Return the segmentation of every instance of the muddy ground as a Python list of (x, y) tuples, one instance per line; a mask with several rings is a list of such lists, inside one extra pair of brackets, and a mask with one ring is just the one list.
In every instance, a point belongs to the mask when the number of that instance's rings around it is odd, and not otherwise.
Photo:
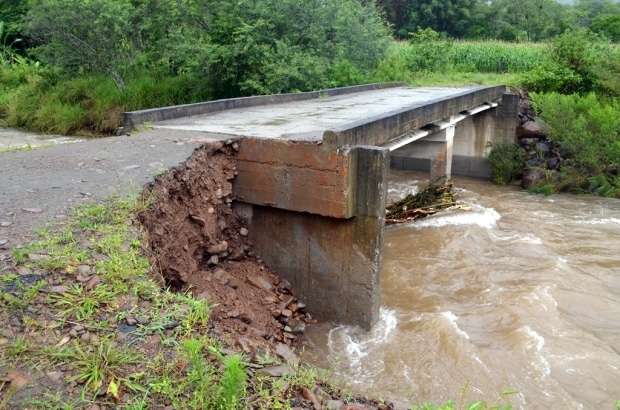
[(293, 344), (304, 331), (307, 322), (313, 322), (310, 314), (305, 311), (305, 304), (292, 296), (289, 282), (279, 279), (252, 251), (252, 245), (248, 238), (248, 229), (233, 210), (232, 182), (236, 175), (235, 157), (238, 146), (236, 142), (204, 144), (183, 164), (158, 177), (147, 187), (143, 197), (148, 206), (140, 213), (139, 218), (145, 230), (155, 272), (165, 284), (177, 289), (190, 289), (195, 296), (208, 300), (214, 307), (211, 315), (217, 334), (233, 346), (249, 354), (262, 350), (272, 350), (278, 343)]

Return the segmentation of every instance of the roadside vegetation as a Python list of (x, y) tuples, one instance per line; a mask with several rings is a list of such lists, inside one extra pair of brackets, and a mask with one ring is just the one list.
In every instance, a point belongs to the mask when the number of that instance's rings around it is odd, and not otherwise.
[[(0, 13), (0, 124), (49, 133), (91, 135), (113, 135), (121, 125), (123, 111), (248, 95), (302, 91), (380, 81), (402, 81), (417, 85), (505, 84), (545, 91), (573, 92), (577, 80), (553, 59), (549, 43), (554, 36), (580, 27), (608, 40), (616, 40), (619, 6), (611, 2), (580, 0), (574, 7), (562, 6), (551, 0), (527, 0), (523, 2), (466, 0), (404, 2), (388, 0), (376, 2), (321, 0), (302, 2), (291, 0), (244, 0), (234, 3), (211, 0), (191, 0), (180, 2), (169, 0), (33, 0), (28, 2), (8, 0)], [(616, 83), (617, 64), (606, 82)]]

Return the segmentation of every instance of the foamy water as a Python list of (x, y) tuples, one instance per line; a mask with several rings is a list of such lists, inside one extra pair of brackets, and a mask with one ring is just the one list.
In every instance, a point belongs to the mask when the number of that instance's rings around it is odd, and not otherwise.
[[(549, 197), (535, 196), (513, 188), (498, 187), (479, 181), (457, 178), (458, 195), (464, 207), (409, 224), (387, 228), (382, 277), (382, 305), (380, 322), (368, 333), (354, 327), (325, 324), (309, 329), (306, 358), (333, 371), (334, 375), (357, 392), (386, 398), (404, 406), (431, 401), (436, 403), (464, 397), (464, 401), (484, 400), (492, 404), (509, 404), (518, 409), (613, 409), (620, 393), (620, 201), (588, 197), (558, 196)], [(419, 174), (397, 173), (389, 194), (393, 200), (419, 189), (409, 181), (421, 179)]]

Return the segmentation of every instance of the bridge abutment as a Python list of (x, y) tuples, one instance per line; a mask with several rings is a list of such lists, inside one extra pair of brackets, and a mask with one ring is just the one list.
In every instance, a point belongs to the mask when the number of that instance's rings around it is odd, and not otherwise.
[[(258, 255), (273, 269), (290, 282), (297, 295), (305, 301), (310, 311), (320, 319), (356, 324), (368, 330), (378, 318), (380, 299), (379, 275), (381, 263), (389, 165), (389, 151), (385, 148), (360, 146), (338, 150), (337, 157), (327, 160), (333, 153), (316, 144), (288, 144), (287, 158), (272, 154), (278, 151), (278, 142), (243, 140), (241, 144), (239, 163), (240, 174), (234, 188), (240, 203), (239, 208), (250, 228), (250, 238)], [(296, 181), (296, 196), (279, 196), (273, 193), (293, 178), (294, 173), (300, 175)], [(262, 165), (253, 165), (254, 173), (240, 172), (249, 165), (243, 163), (250, 152), (262, 158)], [(341, 193), (327, 201), (321, 186)], [(308, 199), (304, 204), (294, 199), (300, 195)], [(335, 187), (336, 178), (348, 184)], [(257, 142), (261, 146), (260, 153), (255, 150)]]

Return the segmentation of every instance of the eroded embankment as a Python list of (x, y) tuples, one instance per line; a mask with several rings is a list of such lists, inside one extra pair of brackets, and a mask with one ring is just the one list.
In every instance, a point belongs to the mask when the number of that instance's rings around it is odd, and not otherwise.
[(305, 306), (291, 295), (290, 284), (268, 269), (260, 259), (254, 255), (246, 226), (233, 209), (232, 182), (236, 175), (236, 157), (237, 142), (204, 144), (183, 164), (158, 177), (145, 189), (144, 196), (149, 206), (138, 216), (146, 231), (153, 265), (167, 285), (180, 289), (190, 289), (196, 296), (207, 299), (212, 306), (211, 321), (215, 333), (233, 346), (252, 354), (261, 349), (271, 350), (279, 343), (293, 344), (312, 317), (303, 311)]

